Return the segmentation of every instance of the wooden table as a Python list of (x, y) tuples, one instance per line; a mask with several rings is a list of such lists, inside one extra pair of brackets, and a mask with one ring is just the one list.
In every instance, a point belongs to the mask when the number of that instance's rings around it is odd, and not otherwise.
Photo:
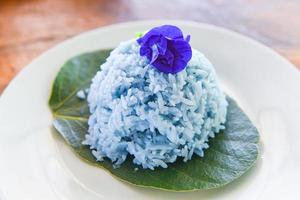
[(274, 49), (292, 62), (300, 69), (300, 0), (0, 0), (0, 92), (4, 89), (12, 78), (35, 57), (56, 44), (83, 31), (113, 23), (131, 20), (146, 19), (180, 19), (191, 20), (213, 24), (231, 29), (253, 38), (261, 42)]

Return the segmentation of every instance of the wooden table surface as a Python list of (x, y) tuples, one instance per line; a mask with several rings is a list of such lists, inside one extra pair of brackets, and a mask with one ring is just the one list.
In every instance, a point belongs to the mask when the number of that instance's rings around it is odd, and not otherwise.
[(178, 19), (191, 20), (213, 24), (234, 30), (257, 40), (274, 49), (293, 63), (300, 69), (300, 0), (0, 0), (0, 92), (4, 89), (12, 78), (25, 66), (34, 58), (39, 55), (44, 51), (66, 39), (84, 31), (109, 24), (114, 23), (131, 20), (146, 19)]

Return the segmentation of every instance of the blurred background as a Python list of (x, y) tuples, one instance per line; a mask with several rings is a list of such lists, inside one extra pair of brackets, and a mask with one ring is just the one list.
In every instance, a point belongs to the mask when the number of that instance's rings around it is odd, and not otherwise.
[(190, 20), (212, 24), (230, 29), (241, 33), (257, 40), (274, 49), (293, 63), (300, 69), (300, 0), (0, 0), (0, 94), (14, 76), (35, 57), (39, 55), (44, 51), (66, 39), (82, 32), (109, 24), (133, 20), (150, 19), (175, 19)]

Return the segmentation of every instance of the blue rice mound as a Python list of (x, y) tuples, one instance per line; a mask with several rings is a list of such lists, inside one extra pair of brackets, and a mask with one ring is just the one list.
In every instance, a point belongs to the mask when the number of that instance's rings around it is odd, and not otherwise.
[(208, 148), (208, 141), (224, 127), (227, 105), (225, 96), (220, 89), (216, 79), (216, 75), (212, 65), (198, 50), (192, 49), (192, 57), (185, 69), (175, 75), (163, 73), (151, 66), (148, 59), (140, 56), (139, 51), (140, 47), (134, 39), (122, 43), (115, 49), (111, 53), (107, 60), (93, 79), (87, 99), (91, 114), (88, 123), (90, 128), (83, 144), (89, 145), (95, 158), (100, 162), (106, 157), (112, 161), (115, 167), (120, 166), (130, 154), (134, 157), (132, 162), (145, 168), (153, 169), (160, 166), (166, 168), (182, 156), (184, 162), (191, 159), (194, 153), (200, 157), (204, 156), (204, 150)]

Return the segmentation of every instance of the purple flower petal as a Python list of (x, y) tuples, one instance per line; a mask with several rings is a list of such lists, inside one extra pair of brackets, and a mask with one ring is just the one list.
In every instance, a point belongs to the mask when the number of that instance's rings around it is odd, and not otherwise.
[(150, 47), (146, 46), (141, 46), (140, 50), (140, 54), (141, 56), (145, 56), (149, 59), (152, 58), (152, 51)]
[(159, 33), (160, 32), (154, 31), (149, 32), (151, 31), (148, 32), (142, 37), (137, 40), (137, 41), (140, 45), (144, 44), (142, 45), (152, 45), (157, 42), (160, 38), (161, 37)]
[(154, 30), (158, 32), (163, 36), (169, 39), (183, 39), (183, 34), (181, 30), (177, 27), (172, 25), (165, 25), (161, 26), (151, 29)]
[(157, 59), (159, 55), (159, 51), (157, 45), (153, 45), (152, 48), (152, 52), (151, 63), (150, 61), (151, 64)]
[(167, 39), (163, 37), (161, 37), (160, 41), (157, 45), (158, 49), (160, 54), (165, 54), (165, 53), (167, 49)]
[(185, 39), (186, 42), (189, 42), (190, 41), (190, 37), (192, 36), (188, 35), (187, 35)]
[[(186, 63), (190, 60), (192, 56), (192, 52), (191, 47), (185, 40), (175, 40), (170, 42), (173, 43), (170, 46), (170, 48), (174, 50), (178, 55), (179, 57), (178, 59), (185, 61)], [(180, 51), (175, 51), (175, 50), (179, 50)]]
[(190, 37), (189, 35), (184, 39), (182, 32), (178, 27), (170, 25), (166, 25), (162, 26), (156, 27), (147, 32), (143, 37), (138, 39), (137, 42), (141, 45), (140, 50), (140, 55), (145, 56), (149, 59), (151, 64), (159, 70), (166, 73), (170, 73), (174, 74), (179, 72), (183, 70), (192, 56), (192, 52), (191, 47), (189, 43)]

